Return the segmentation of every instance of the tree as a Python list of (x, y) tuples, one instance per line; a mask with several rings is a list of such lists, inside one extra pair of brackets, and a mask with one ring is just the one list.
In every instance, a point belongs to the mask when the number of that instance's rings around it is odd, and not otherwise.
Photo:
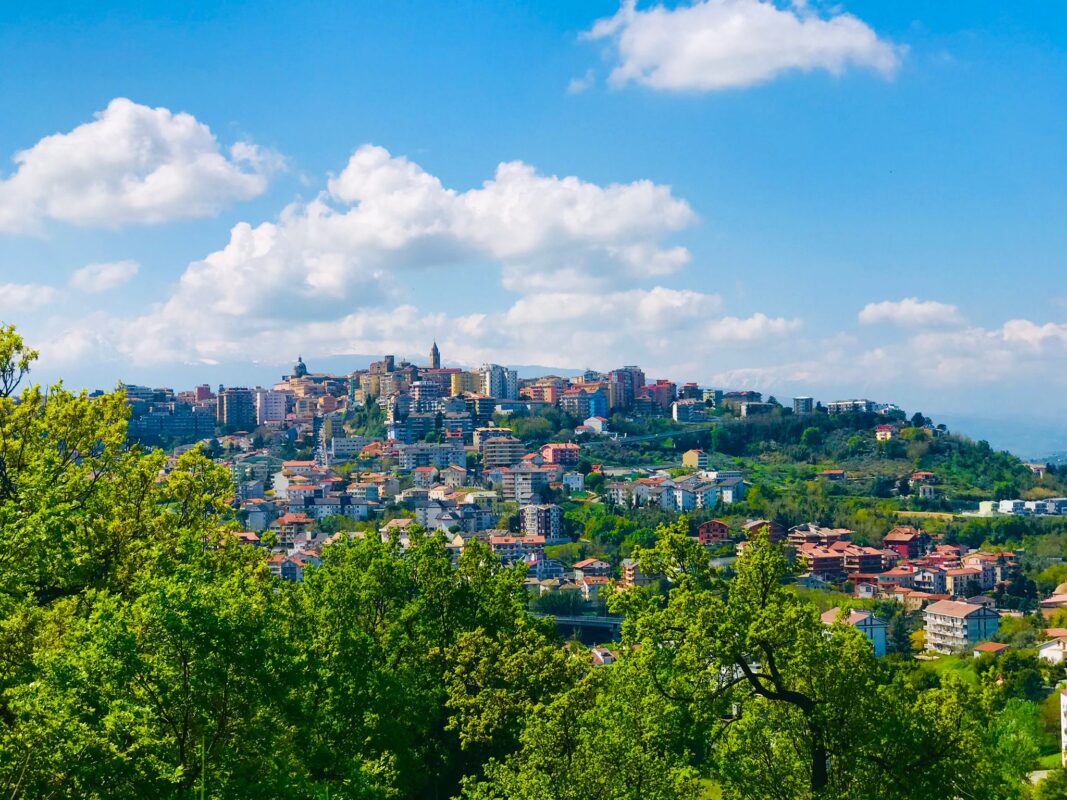
[(808, 427), (803, 432), (801, 436), (800, 443), (805, 447), (812, 449), (821, 445), (823, 441), (823, 434), (820, 428), (814, 427)]

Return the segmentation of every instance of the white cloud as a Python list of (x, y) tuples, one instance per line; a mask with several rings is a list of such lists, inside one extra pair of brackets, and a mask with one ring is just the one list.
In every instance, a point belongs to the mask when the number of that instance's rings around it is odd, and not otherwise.
[(713, 341), (721, 343), (753, 343), (787, 335), (800, 329), (802, 323), (799, 319), (771, 318), (762, 313), (757, 313), (743, 320), (732, 316), (710, 322), (706, 329), (707, 336)]
[(568, 84), (567, 89), (567, 94), (575, 95), (583, 93), (593, 87), (596, 81), (594, 71), (590, 68), (582, 76), (573, 78)]
[(89, 264), (75, 271), (71, 276), (70, 283), (72, 287), (90, 293), (98, 293), (108, 291), (123, 285), (129, 281), (138, 273), (140, 266), (135, 260), (123, 260), (117, 262)]
[(924, 301), (913, 297), (897, 301), (885, 301), (867, 304), (859, 313), (858, 318), (861, 323), (866, 325), (879, 324), (891, 324), (908, 328), (918, 328), (962, 325), (963, 319), (957, 306), (934, 301)]
[(22, 312), (35, 310), (49, 304), (55, 300), (58, 294), (55, 288), (49, 286), (34, 284), (0, 283), (0, 312)]
[[(372, 145), (357, 149), (343, 171), (329, 179), (327, 191), (308, 202), (291, 204), (274, 222), (236, 224), (225, 247), (188, 266), (169, 297), (138, 319), (93, 319), (83, 327), (66, 323), (44, 352), (56, 367), (89, 349), (96, 354), (110, 347), (116, 359), (138, 365), (260, 360), (266, 362), (297, 352), (326, 354), (408, 352), (414, 343), (434, 337), (459, 362), (541, 363), (569, 367), (639, 361), (668, 371), (700, 369), (725, 346), (781, 339), (797, 328), (797, 322), (756, 314), (749, 318), (721, 317), (722, 298), (715, 294), (642, 284), (680, 269), (690, 260), (688, 251), (664, 240), (696, 220), (691, 208), (668, 188), (645, 181), (600, 186), (574, 177), (545, 176), (522, 162), (501, 163), (493, 177), (472, 190), (452, 189), (414, 163)], [(415, 306), (399, 287), (411, 285), (413, 273), (471, 263), (496, 265), (500, 283), (520, 296), (483, 313), (457, 314)]]
[(134, 223), (159, 223), (175, 219), (210, 216), (232, 202), (256, 197), (266, 190), (268, 173), (279, 166), (279, 157), (247, 142), (236, 143), (226, 155), (211, 130), (188, 113), (173, 113), (165, 108), (152, 108), (118, 97), (92, 120), (68, 132), (52, 134), (14, 156), (16, 171), (0, 182), (0, 232), (21, 233), (37, 231), (48, 218), (79, 225), (114, 227)]
[(178, 338), (193, 339), (214, 352), (272, 320), (291, 323), (311, 318), (332, 319), (355, 307), (387, 302), (400, 272), (475, 263), (497, 263), (504, 287), (523, 293), (547, 289), (573, 291), (620, 286), (678, 270), (689, 260), (688, 250), (659, 243), (667, 235), (694, 222), (695, 216), (687, 203), (674, 197), (669, 188), (646, 181), (600, 186), (572, 177), (544, 176), (522, 162), (501, 163), (493, 177), (478, 188), (462, 191), (451, 189), (410, 161), (370, 145), (358, 148), (343, 171), (329, 180), (327, 192), (311, 201), (286, 207), (276, 222), (236, 224), (225, 247), (188, 266), (172, 296), (142, 324), (165, 340), (157, 343), (164, 354), (181, 348)]
[(900, 65), (904, 49), (881, 39), (869, 25), (846, 12), (821, 17), (799, 2), (786, 7), (762, 0), (703, 0), (669, 9), (661, 5), (638, 11), (634, 0), (625, 0), (615, 16), (596, 23), (586, 38), (611, 40), (619, 59), (609, 78), (615, 86), (635, 82), (654, 89), (678, 91), (710, 91), (749, 86), (771, 80), (785, 72), (824, 70), (838, 76), (850, 67), (866, 67), (890, 78)]

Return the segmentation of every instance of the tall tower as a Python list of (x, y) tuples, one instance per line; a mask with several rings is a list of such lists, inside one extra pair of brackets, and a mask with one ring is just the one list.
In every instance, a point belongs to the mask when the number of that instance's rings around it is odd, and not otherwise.
[(436, 370), (441, 368), (440, 353), (435, 340), (430, 351), (429, 362), (429, 368)]

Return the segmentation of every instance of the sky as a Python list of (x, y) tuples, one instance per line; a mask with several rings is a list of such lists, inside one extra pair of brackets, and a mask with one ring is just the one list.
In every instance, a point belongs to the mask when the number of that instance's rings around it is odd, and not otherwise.
[(704, 0), (658, 4), (596, 0), (581, 2), (53, 2), (0, 5), (0, 321), (15, 325), (42, 354), (34, 376), (81, 386), (269, 383), (301, 354), (311, 367), (344, 371), (386, 352), (422, 360), (433, 338), (451, 366), (494, 362), (571, 370), (641, 364), (649, 376), (829, 400), (862, 396), (939, 416), (971, 433), (1036, 456), (1067, 446), (1067, 5), (1060, 3)]

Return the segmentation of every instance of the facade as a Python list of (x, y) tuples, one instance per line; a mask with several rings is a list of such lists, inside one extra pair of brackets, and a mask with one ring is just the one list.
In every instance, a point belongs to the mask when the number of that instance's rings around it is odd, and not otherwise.
[(481, 446), (483, 466), (488, 469), (497, 466), (511, 466), (521, 461), (526, 452), (525, 446), (518, 438), (509, 435), (505, 436), (494, 436), (485, 440)]
[(704, 422), (708, 420), (707, 408), (705, 404), (702, 400), (694, 399), (682, 399), (675, 401), (672, 405), (672, 417), (674, 421), (681, 423), (693, 423)]
[(255, 404), (257, 424), (262, 425), (271, 422), (281, 422), (286, 419), (288, 398), (286, 393), (257, 388), (255, 394)]
[(218, 421), (226, 428), (230, 430), (252, 431), (256, 426), (257, 416), (254, 397), (251, 390), (241, 387), (223, 389), (217, 397)]
[(525, 536), (542, 536), (548, 544), (563, 539), (563, 511), (561, 507), (553, 504), (545, 504), (541, 505), (528, 505), (522, 508), (522, 529)]
[(872, 413), (875, 409), (875, 405), (872, 401), (865, 399), (851, 399), (853, 400), (832, 401), (827, 406), (827, 410), (830, 415), (853, 413)]
[(795, 397), (793, 400), (793, 410), (794, 414), (810, 414), (814, 412), (814, 400), (810, 397)]
[(974, 645), (995, 635), (999, 627), (999, 613), (985, 606), (950, 600), (943, 600), (930, 604), (925, 611), (926, 646), (928, 650), (944, 653), (958, 653), (973, 650)]
[(699, 469), (706, 469), (708, 465), (708, 456), (705, 451), (698, 449), (692, 449), (683, 453), (682, 460), (682, 464), (684, 468)]
[(875, 656), (880, 657), (887, 654), (887, 623), (869, 612), (860, 610), (852, 610), (842, 615), (839, 608), (835, 607), (825, 612), (821, 616), (822, 622), (827, 625), (832, 625), (839, 622), (859, 630), (872, 644)]

